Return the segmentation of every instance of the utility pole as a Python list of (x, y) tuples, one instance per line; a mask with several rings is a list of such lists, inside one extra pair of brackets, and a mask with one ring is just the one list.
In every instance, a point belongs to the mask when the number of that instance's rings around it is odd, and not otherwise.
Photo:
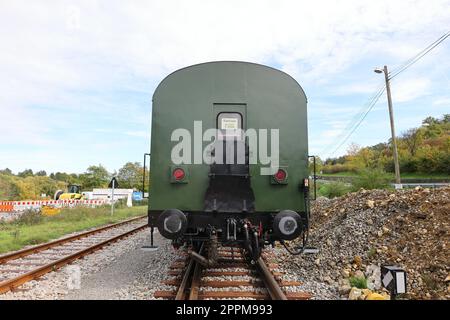
[(378, 73), (384, 72), (385, 79), (389, 113), (390, 121), (391, 133), (393, 149), (393, 155), (395, 171), (395, 181), (396, 185), (401, 185), (400, 172), (399, 166), (398, 153), (396, 139), (394, 123), (394, 119), (392, 103), (391, 92), (390, 87), (389, 74), (387, 66), (384, 66), (383, 70), (379, 69), (375, 69), (375, 72)]

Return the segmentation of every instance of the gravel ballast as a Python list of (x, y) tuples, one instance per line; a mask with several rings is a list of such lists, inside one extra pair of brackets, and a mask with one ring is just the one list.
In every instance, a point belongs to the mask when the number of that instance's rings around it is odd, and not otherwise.
[[(450, 290), (448, 257), (450, 188), (437, 190), (422, 189), (398, 191), (377, 190), (371, 191), (362, 190), (334, 200), (319, 199), (313, 203), (313, 218), (309, 244), (321, 250), (317, 254), (291, 255), (281, 246), (266, 249), (267, 255), (278, 264), (278, 271), (284, 272), (283, 279), (300, 282), (301, 286), (288, 288), (289, 291), (302, 291), (311, 293), (314, 299), (346, 299), (353, 295), (355, 299), (363, 299), (365, 295), (352, 293), (349, 281), (352, 277), (365, 277), (374, 292), (379, 292), (379, 269), (381, 264), (397, 264), (405, 268), (408, 274), (409, 299), (448, 299)], [(55, 272), (44, 275), (40, 280), (26, 283), (19, 290), (0, 295), (0, 299), (136, 299), (141, 300), (154, 299), (153, 293), (158, 290), (175, 290), (174, 286), (162, 285), (162, 281), (175, 278), (167, 274), (171, 263), (186, 255), (172, 248), (170, 241), (155, 233), (155, 244), (160, 247), (155, 252), (141, 247), (150, 245), (150, 231), (146, 229), (106, 247)], [(233, 280), (228, 276), (218, 276), (210, 280)], [(80, 275), (79, 289), (74, 278), (78, 270)], [(219, 265), (214, 271), (225, 271)], [(238, 280), (249, 279), (241, 276)]]
[(341, 298), (363, 299), (365, 295), (350, 295), (351, 286), (349, 281), (353, 278), (363, 278), (367, 280), (369, 289), (383, 293), (380, 280), (380, 265), (396, 265), (406, 270), (408, 294), (400, 298), (413, 299), (450, 299), (449, 261), (448, 256), (449, 237), (450, 187), (438, 189), (380, 190), (362, 190), (334, 199), (320, 198), (312, 204), (312, 229), (310, 235), (310, 244), (320, 250), (318, 254), (297, 256), (286, 259), (285, 268), (298, 275), (308, 283), (320, 283), (320, 287), (326, 287), (331, 292), (338, 293)]
[[(155, 232), (155, 244), (161, 247), (156, 251), (143, 250), (142, 246), (150, 244), (149, 230), (146, 229), (102, 249), (58, 270), (44, 275), (39, 280), (27, 282), (16, 291), (0, 295), (0, 300), (44, 299), (48, 300), (61, 299), (144, 299), (149, 287), (156, 291), (163, 278), (166, 271), (176, 255), (168, 241), (162, 238), (159, 234)], [(131, 288), (139, 283), (139, 277), (145, 274), (148, 281), (146, 290), (139, 291), (136, 295)], [(79, 284), (77, 280), (77, 274), (79, 274)]]

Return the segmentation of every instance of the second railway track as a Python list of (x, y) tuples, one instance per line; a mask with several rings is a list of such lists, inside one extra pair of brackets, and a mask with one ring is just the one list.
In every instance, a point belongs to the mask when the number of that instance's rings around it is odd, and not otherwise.
[(17, 288), (21, 285), (27, 282), (38, 278), (47, 273), (58, 269), (72, 262), (73, 261), (98, 250), (107, 245), (126, 237), (147, 227), (147, 222), (146, 217), (137, 217), (114, 224), (105, 226), (53, 241), (0, 256), (0, 294)]
[(172, 278), (163, 282), (164, 285), (177, 287), (177, 290), (164, 290), (153, 293), (155, 298), (183, 300), (239, 299), (264, 300), (306, 300), (312, 298), (310, 293), (298, 291), (294, 292), (286, 289), (301, 286), (300, 282), (285, 280), (283, 272), (278, 270), (278, 266), (269, 253), (264, 253), (255, 264), (251, 264), (245, 259), (243, 249), (236, 247), (220, 247), (218, 251), (218, 260), (216, 265), (211, 267), (205, 267), (183, 253), (184, 258), (180, 258), (173, 263), (168, 272)]

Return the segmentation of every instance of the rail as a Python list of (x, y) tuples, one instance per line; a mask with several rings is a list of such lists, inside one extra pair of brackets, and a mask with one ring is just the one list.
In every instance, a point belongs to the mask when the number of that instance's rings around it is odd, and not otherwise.
[[(14, 276), (8, 276), (6, 280), (0, 281), (0, 293), (4, 293), (14, 289), (29, 281), (36, 279), (47, 273), (54, 271), (70, 263), (75, 260), (85, 256), (98, 250), (105, 246), (146, 228), (149, 226), (145, 223), (112, 236), (81, 249), (69, 254), (63, 254), (50, 262), (42, 264), (38, 264), (32, 269)], [(2, 256), (0, 266), (7, 266), (9, 261), (19, 259), (37, 254), (43, 253), (45, 250), (57, 248), (68, 243), (84, 238), (98, 234), (103, 231), (109, 230), (115, 228), (121, 227), (127, 224), (131, 224), (144, 217), (138, 217), (110, 225), (99, 228), (73, 236), (54, 241), (26, 249)], [(17, 264), (29, 265), (31, 262), (17, 262)], [(11, 273), (11, 270), (0, 270), (0, 273)]]

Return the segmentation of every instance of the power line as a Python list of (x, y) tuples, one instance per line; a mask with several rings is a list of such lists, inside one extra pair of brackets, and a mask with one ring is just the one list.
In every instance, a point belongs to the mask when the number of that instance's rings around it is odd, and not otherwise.
[(374, 97), (372, 98), (368, 108), (353, 128), (347, 135), (343, 141), (331, 152), (329, 156), (331, 157), (335, 152), (339, 150), (350, 137), (354, 132), (360, 125), (364, 120), (370, 111), (371, 111), (378, 101), (380, 97), (381, 97), (385, 90), (384, 86), (382, 89), (378, 91)]
[(367, 110), (370, 106), (371, 102), (378, 93), (380, 90), (384, 90), (384, 84), (383, 84), (379, 86), (378, 87), (372, 96), (367, 100), (353, 117), (348, 123), (345, 128), (342, 129), (341, 132), (332, 142), (325, 146), (321, 153), (325, 153), (326, 151), (331, 149), (336, 143), (335, 142), (339, 141), (346, 136), (346, 132), (350, 131), (359, 120), (366, 112)]
[[(383, 93), (385, 89), (384, 84), (381, 89), (377, 90), (375, 94), (369, 101), (367, 108), (365, 108), (365, 104), (362, 109), (367, 109), (362, 114), (360, 110), (353, 118), (342, 132), (334, 141), (339, 141), (344, 135), (347, 130), (351, 131), (346, 135), (344, 139), (329, 155), (331, 157), (335, 152), (341, 148), (344, 143), (348, 140), (353, 133), (359, 126), (373, 108)], [(410, 67), (439, 45), (450, 36), (450, 31), (443, 35), (438, 39), (429, 45), (413, 57), (408, 60), (401, 66), (397, 69), (390, 73), (389, 80), (393, 79), (395, 77)], [(335, 143), (333, 142), (330, 146)], [(359, 120), (354, 121), (359, 118)]]
[(446, 36), (446, 34), (445, 34), (431, 44), (427, 46), (427, 47), (423, 49), (414, 56), (413, 57), (409, 59), (405, 62), (399, 67), (393, 70), (392, 73), (397, 73), (400, 69), (404, 69), (403, 68), (414, 60), (421, 54), (425, 51), (427, 50), (435, 44), (440, 40)]
[(450, 36), (450, 31), (449, 31), (434, 42), (428, 46), (412, 58), (408, 60), (405, 64), (398, 69), (392, 72), (389, 78), (390, 79), (392, 79), (402, 72), (409, 68), (410, 67), (422, 58)]

